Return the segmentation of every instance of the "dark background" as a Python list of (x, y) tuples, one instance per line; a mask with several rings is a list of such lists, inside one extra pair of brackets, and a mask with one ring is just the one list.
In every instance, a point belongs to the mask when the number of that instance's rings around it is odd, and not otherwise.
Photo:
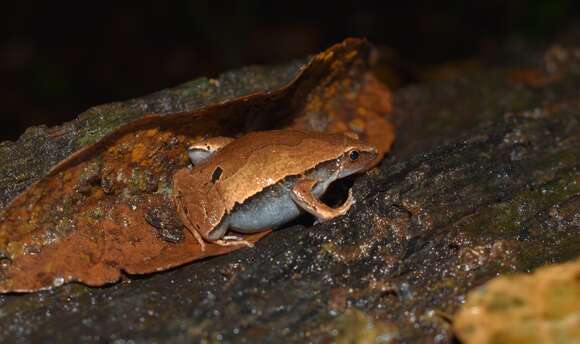
[(246, 0), (237, 2), (207, 1), (143, 1), (131, 6), (104, 1), (67, 3), (61, 2), (11, 2), (3, 4), (0, 14), (0, 78), (2, 85), (0, 96), (1, 109), (0, 140), (17, 139), (28, 126), (42, 124), (55, 125), (71, 119), (93, 105), (136, 97), (202, 76), (214, 76), (225, 70), (251, 64), (273, 64), (318, 52), (348, 36), (362, 36), (379, 46), (390, 47), (400, 62), (418, 69), (446, 62), (477, 58), (505, 48), (505, 44), (517, 38), (532, 42), (545, 41), (572, 24), (580, 6), (580, 2), (571, 0), (505, 1), (364, 1), (364, 5), (351, 3), (307, 1), (258, 1)]

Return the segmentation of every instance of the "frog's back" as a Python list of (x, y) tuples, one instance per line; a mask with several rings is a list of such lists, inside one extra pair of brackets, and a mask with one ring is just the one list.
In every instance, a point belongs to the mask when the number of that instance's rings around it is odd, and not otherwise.
[(222, 195), (225, 207), (228, 211), (251, 196), (291, 175), (299, 175), (313, 168), (319, 163), (334, 159), (343, 154), (348, 147), (356, 145), (356, 141), (348, 138), (341, 134), (316, 133), (293, 130), (278, 130), (274, 131), (258, 132), (251, 133), (237, 139), (233, 143), (226, 146), (205, 163), (193, 168), (191, 172), (201, 181), (211, 181), (209, 187), (214, 188)]

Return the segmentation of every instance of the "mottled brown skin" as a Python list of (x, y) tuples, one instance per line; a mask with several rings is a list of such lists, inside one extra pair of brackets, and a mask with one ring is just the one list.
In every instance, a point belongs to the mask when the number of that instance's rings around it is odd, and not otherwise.
[[(222, 232), (216, 238), (216, 232), (224, 219), (237, 205), (241, 205), (250, 198), (259, 196), (262, 191), (290, 177), (299, 177), (292, 192), (292, 199), (304, 210), (316, 216), (320, 222), (344, 214), (353, 203), (352, 194), (342, 207), (334, 209), (327, 206), (311, 193), (317, 182), (304, 177), (310, 171), (324, 163), (336, 169), (344, 168), (345, 155), (354, 150), (361, 158), (355, 162), (348, 162), (349, 174), (366, 170), (370, 167), (377, 154), (376, 148), (341, 134), (318, 133), (294, 130), (276, 130), (251, 133), (230, 142), (213, 154), (210, 158), (202, 160), (199, 165), (177, 171), (173, 178), (173, 193), (181, 220), (192, 233), (203, 248), (206, 241), (222, 245), (248, 245), (244, 240), (226, 241)], [(333, 161), (342, 161), (340, 166), (331, 163)], [(336, 172), (332, 180), (340, 178)]]

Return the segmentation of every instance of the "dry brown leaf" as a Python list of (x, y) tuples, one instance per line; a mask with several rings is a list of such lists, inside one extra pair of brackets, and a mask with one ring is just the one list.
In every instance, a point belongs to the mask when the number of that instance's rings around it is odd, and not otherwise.
[[(354, 132), (362, 139), (377, 145), (385, 154), (394, 140), (394, 128), (384, 115), (391, 110), (390, 92), (368, 72), (369, 46), (363, 40), (349, 39), (308, 60), (290, 83), (279, 89), (253, 94), (208, 106), (193, 112), (146, 116), (122, 126), (95, 144), (84, 147), (56, 166), (46, 175), (15, 198), (0, 214), (0, 292), (26, 292), (50, 288), (74, 280), (94, 287), (117, 281), (123, 271), (132, 275), (160, 271), (206, 257), (227, 253), (238, 248), (209, 245), (203, 253), (193, 237), (178, 221), (171, 195), (171, 181), (173, 173), (189, 164), (185, 148), (202, 137), (222, 135), (236, 136), (249, 131), (291, 127), (320, 131)], [(253, 242), (265, 236), (266, 232), (246, 237)]]

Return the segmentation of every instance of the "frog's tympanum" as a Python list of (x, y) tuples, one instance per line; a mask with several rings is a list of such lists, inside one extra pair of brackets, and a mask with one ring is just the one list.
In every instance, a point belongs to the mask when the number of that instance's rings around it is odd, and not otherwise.
[(377, 156), (377, 148), (340, 134), (318, 133), (294, 130), (277, 130), (251, 133), (234, 140), (221, 137), (208, 139), (191, 146), (188, 152), (194, 166), (177, 171), (173, 178), (173, 194), (181, 220), (204, 250), (205, 241), (224, 246), (235, 245), (252, 245), (236, 235), (226, 235), (229, 230), (239, 233), (253, 233), (275, 228), (296, 218), (304, 211), (314, 215), (318, 221), (325, 221), (346, 213), (354, 202), (351, 191), (346, 201), (337, 208), (331, 208), (318, 199), (333, 181), (368, 169)]

